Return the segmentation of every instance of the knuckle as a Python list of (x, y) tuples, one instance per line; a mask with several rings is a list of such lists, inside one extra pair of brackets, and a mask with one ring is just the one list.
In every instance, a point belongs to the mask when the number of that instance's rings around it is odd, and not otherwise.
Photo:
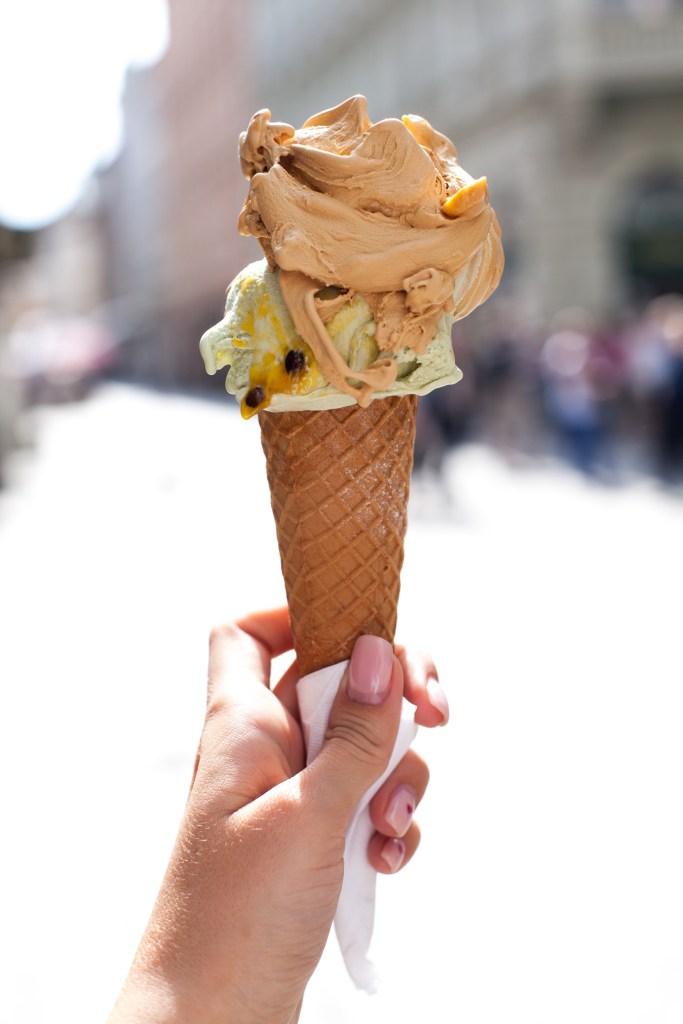
[(225, 715), (230, 706), (230, 702), (224, 693), (220, 692), (213, 692), (208, 698), (206, 712), (206, 720), (207, 724), (212, 721)]
[(434, 675), (438, 680), (438, 673), (433, 659), (429, 653), (423, 650), (419, 650), (415, 652), (415, 660), (417, 664), (421, 666), (422, 670), (428, 675)]
[(382, 768), (386, 764), (387, 754), (382, 748), (382, 744), (376, 730), (365, 720), (360, 719), (353, 721), (345, 720), (334, 724), (328, 729), (327, 738), (328, 742), (341, 744), (358, 762), (369, 768), (377, 767)]
[(238, 638), (241, 631), (235, 622), (221, 624), (213, 627), (210, 632), (209, 637), (209, 642), (210, 648), (226, 640), (232, 640)]
[(423, 791), (427, 788), (430, 780), (430, 771), (429, 767), (425, 761), (421, 760), (418, 762), (419, 780), (420, 787)]
[(397, 653), (404, 669), (409, 678), (414, 682), (418, 682), (425, 679), (429, 676), (433, 676), (438, 680), (439, 676), (433, 659), (430, 654), (420, 648), (404, 647)]

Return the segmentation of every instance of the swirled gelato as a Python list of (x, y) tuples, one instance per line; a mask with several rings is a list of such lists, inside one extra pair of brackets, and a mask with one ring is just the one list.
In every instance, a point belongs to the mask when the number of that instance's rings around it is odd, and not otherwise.
[(489, 202), (486, 178), (474, 179), (460, 167), (454, 145), (425, 120), (413, 115), (370, 123), (364, 97), (358, 96), (311, 118), (299, 129), (271, 121), (267, 109), (255, 114), (240, 141), (240, 164), (251, 186), (239, 219), (240, 233), (258, 238), (266, 260), (243, 269), (228, 289), (225, 318), (201, 338), (201, 350), (208, 373), (228, 365), (227, 388), (239, 398), (244, 416), (263, 410), (334, 408), (355, 402), (364, 407), (375, 397), (424, 393), (460, 378), (450, 343), (450, 327), (487, 298), (501, 279), (503, 257), (499, 226)]

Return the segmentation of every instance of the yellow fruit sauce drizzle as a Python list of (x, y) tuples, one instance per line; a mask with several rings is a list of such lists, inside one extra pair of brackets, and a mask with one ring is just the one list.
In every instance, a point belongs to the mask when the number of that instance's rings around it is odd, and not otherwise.
[[(308, 394), (318, 383), (321, 375), (315, 358), (309, 346), (300, 339), (289, 339), (270, 301), (270, 296), (266, 293), (262, 296), (256, 314), (261, 334), (264, 323), (269, 325), (267, 340), (268, 347), (265, 351), (255, 337), (253, 312), (248, 313), (240, 325), (242, 331), (250, 336), (253, 343), (254, 357), (249, 376), (249, 387), (240, 404), (241, 415), (246, 420), (268, 407), (274, 394)], [(301, 352), (306, 362), (301, 369), (287, 371), (285, 364), (288, 354), (293, 351)], [(263, 389), (263, 399), (253, 405), (247, 403), (247, 397), (252, 396), (255, 388)], [(232, 344), (237, 347), (248, 347), (246, 342), (233, 339)]]

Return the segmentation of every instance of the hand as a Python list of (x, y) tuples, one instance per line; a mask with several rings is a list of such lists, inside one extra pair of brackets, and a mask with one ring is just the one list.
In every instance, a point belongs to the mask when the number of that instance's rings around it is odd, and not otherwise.
[[(333, 920), (342, 881), (345, 832), (355, 805), (386, 768), (396, 736), (402, 695), (416, 705), (416, 722), (430, 727), (447, 721), (447, 705), (430, 658), (410, 655), (373, 636), (358, 640), (334, 705), (323, 750), (307, 768), (296, 700), (296, 661), (270, 690), (271, 659), (293, 647), (287, 609), (254, 614), (211, 633), (207, 713), (186, 810), (159, 897), (110, 1024), (173, 1022), (252, 1024), (288, 1024), (298, 1019), (305, 987), (319, 959)], [(420, 832), (411, 817), (427, 786), (428, 768), (415, 752), (409, 751), (375, 795), (369, 810), (376, 831), (367, 854), (378, 872), (391, 873), (407, 863), (417, 848)]]

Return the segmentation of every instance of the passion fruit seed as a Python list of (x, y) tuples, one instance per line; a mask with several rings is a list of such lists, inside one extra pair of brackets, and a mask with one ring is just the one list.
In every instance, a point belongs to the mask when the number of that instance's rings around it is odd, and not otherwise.
[(303, 352), (299, 350), (289, 350), (285, 359), (285, 368), (288, 373), (294, 373), (302, 371), (306, 365), (306, 358)]
[(343, 294), (346, 294), (348, 290), (339, 286), (331, 285), (332, 286), (327, 286), (319, 290), (315, 293), (315, 297), (322, 301), (329, 301), (334, 299)]
[(258, 385), (248, 391), (245, 396), (245, 404), (250, 408), (254, 409), (263, 403), (265, 396), (265, 391), (263, 387)]

